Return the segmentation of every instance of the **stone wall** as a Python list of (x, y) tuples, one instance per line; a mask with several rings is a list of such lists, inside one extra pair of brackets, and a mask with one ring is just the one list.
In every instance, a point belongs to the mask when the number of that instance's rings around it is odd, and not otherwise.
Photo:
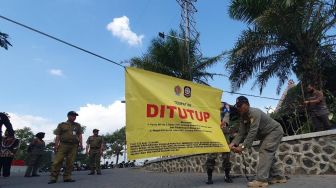
[[(331, 130), (319, 132), (285, 137), (283, 138), (276, 155), (277, 161), (276, 165), (282, 165), (287, 175), (298, 174), (312, 174), (316, 175), (323, 174), (336, 174), (336, 130)], [(147, 170), (159, 172), (190, 172), (205, 173), (205, 165), (207, 154), (200, 154), (198, 155), (182, 156), (156, 159), (148, 162), (144, 167)], [(246, 169), (247, 174), (255, 174), (258, 161), (258, 156), (259, 142), (257, 141), (253, 143), (253, 147), (248, 151), (244, 152), (243, 156), (232, 153), (231, 157), (232, 167), (232, 174), (243, 174)], [(221, 162), (221, 158), (219, 154), (217, 158), (217, 163), (215, 168), (215, 172), (222, 173)]]

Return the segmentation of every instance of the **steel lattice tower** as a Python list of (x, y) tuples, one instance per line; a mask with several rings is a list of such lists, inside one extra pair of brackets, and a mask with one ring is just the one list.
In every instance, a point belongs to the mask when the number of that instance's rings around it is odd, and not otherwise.
[[(196, 0), (176, 0), (181, 7), (181, 18), (180, 27), (183, 29), (184, 33), (184, 37), (187, 49), (188, 64), (191, 65), (189, 54), (190, 41), (196, 42), (195, 43), (196, 55), (198, 56), (202, 56), (200, 49), (200, 44), (198, 38), (199, 33), (196, 28), (195, 14), (197, 11), (196, 7), (193, 5), (198, 1)], [(190, 72), (190, 78), (192, 78), (191, 71)]]

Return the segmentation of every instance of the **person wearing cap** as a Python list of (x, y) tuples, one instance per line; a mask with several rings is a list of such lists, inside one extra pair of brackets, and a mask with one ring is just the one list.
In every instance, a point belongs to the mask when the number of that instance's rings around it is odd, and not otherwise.
[(35, 139), (32, 141), (28, 147), (28, 151), (27, 151), (29, 155), (28, 166), (25, 173), (24, 177), (36, 177), (41, 176), (37, 174), (38, 169), (40, 166), (41, 162), (43, 159), (43, 157), (45, 149), (45, 143), (43, 140), (45, 134), (44, 132), (40, 132), (35, 135)]
[(243, 96), (237, 98), (235, 106), (240, 114), (240, 127), (238, 133), (229, 146), (231, 150), (237, 153), (240, 153), (247, 148), (251, 148), (253, 142), (256, 138), (260, 140), (259, 157), (259, 161), (257, 166), (257, 170), (256, 179), (253, 181), (248, 183), (248, 187), (267, 187), (269, 180), (271, 184), (278, 183), (285, 183), (288, 181), (284, 176), (283, 170), (278, 166), (274, 165), (276, 161), (275, 156), (276, 151), (278, 148), (284, 133), (282, 128), (280, 124), (267, 115), (259, 109), (250, 107), (248, 99)]
[(98, 129), (94, 129), (93, 131), (93, 135), (88, 138), (86, 144), (86, 153), (89, 157), (89, 164), (91, 171), (88, 175), (94, 175), (96, 170), (97, 174), (97, 175), (101, 175), (101, 171), (100, 160), (103, 153), (104, 145), (104, 141), (103, 137), (98, 135), (99, 134), (99, 130)]
[[(222, 105), (220, 110), (221, 124), (221, 128), (222, 130), (227, 143), (229, 143), (230, 139), (229, 140), (230, 132), (229, 126), (230, 116), (230, 106), (226, 102), (222, 102), (221, 105)], [(206, 183), (207, 184), (213, 184), (212, 177), (213, 171), (215, 167), (218, 154), (219, 153), (209, 153), (207, 157), (206, 163), (205, 163), (207, 171), (208, 179)], [(231, 167), (230, 156), (230, 152), (226, 152), (221, 154), (222, 160), (222, 165), (225, 174), (224, 181), (228, 183), (232, 183), (233, 181), (230, 176)]]
[(10, 136), (14, 136), (14, 132), (11, 122), (10, 122), (8, 114), (4, 112), (0, 112), (0, 142), (1, 144), (2, 134), (2, 125), (5, 125), (6, 129), (7, 131), (8, 129), (8, 135)]
[(56, 136), (55, 141), (55, 150), (56, 154), (52, 166), (51, 171), (50, 180), (47, 184), (52, 184), (57, 182), (58, 176), (65, 157), (66, 159), (66, 165), (65, 170), (63, 174), (63, 182), (75, 182), (75, 180), (71, 179), (71, 176), (73, 168), (73, 164), (78, 150), (83, 148), (82, 141), (82, 128), (80, 124), (74, 121), (78, 115), (75, 111), (71, 111), (67, 113), (68, 121), (60, 123), (54, 132)]

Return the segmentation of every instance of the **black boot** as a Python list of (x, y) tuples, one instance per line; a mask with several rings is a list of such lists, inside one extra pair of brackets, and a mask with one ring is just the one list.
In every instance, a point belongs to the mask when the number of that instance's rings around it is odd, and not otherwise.
[(225, 172), (225, 177), (224, 178), (225, 182), (229, 183), (233, 183), (233, 181), (230, 176), (230, 169), (226, 169)]
[(213, 184), (212, 178), (212, 174), (213, 170), (212, 169), (208, 169), (207, 172), (208, 178), (208, 182), (207, 180), (206, 184)]

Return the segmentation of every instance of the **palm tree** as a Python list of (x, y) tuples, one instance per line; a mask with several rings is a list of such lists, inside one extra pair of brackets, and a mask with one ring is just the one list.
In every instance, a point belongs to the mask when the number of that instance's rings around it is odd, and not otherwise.
[(287, 79), (294, 73), (299, 79), (305, 83), (317, 83), (322, 85), (324, 78), (322, 72), (326, 64), (331, 64), (336, 65), (336, 56), (335, 47), (336, 37), (335, 33), (336, 13), (336, 2), (333, 0), (232, 0), (229, 10), (230, 17), (244, 22), (248, 24), (248, 28), (243, 31), (234, 47), (230, 52), (227, 65), (230, 75), (231, 86), (234, 91), (239, 89), (243, 85), (251, 78), (255, 78), (255, 82), (253, 87), (258, 86), (261, 93), (270, 78), (274, 77), (278, 79), (277, 93), (279, 94), (281, 88)]
[(5, 48), (7, 51), (8, 47), (8, 46), (12, 46), (10, 42), (8, 40), (8, 34), (0, 32), (0, 47)]
[(169, 35), (174, 36), (163, 39), (158, 37), (152, 40), (151, 44), (147, 52), (142, 57), (138, 57), (132, 58), (129, 62), (131, 66), (167, 75), (203, 84), (208, 85), (208, 78), (213, 79), (213, 76), (222, 74), (210, 73), (205, 70), (212, 66), (220, 60), (223, 56), (223, 54), (213, 57), (208, 58), (198, 54), (197, 51), (196, 41), (190, 41), (189, 44), (189, 60), (188, 60), (186, 48), (186, 42), (176, 38), (173, 38), (176, 37), (183, 38), (183, 32), (180, 34), (174, 31), (170, 31)]

